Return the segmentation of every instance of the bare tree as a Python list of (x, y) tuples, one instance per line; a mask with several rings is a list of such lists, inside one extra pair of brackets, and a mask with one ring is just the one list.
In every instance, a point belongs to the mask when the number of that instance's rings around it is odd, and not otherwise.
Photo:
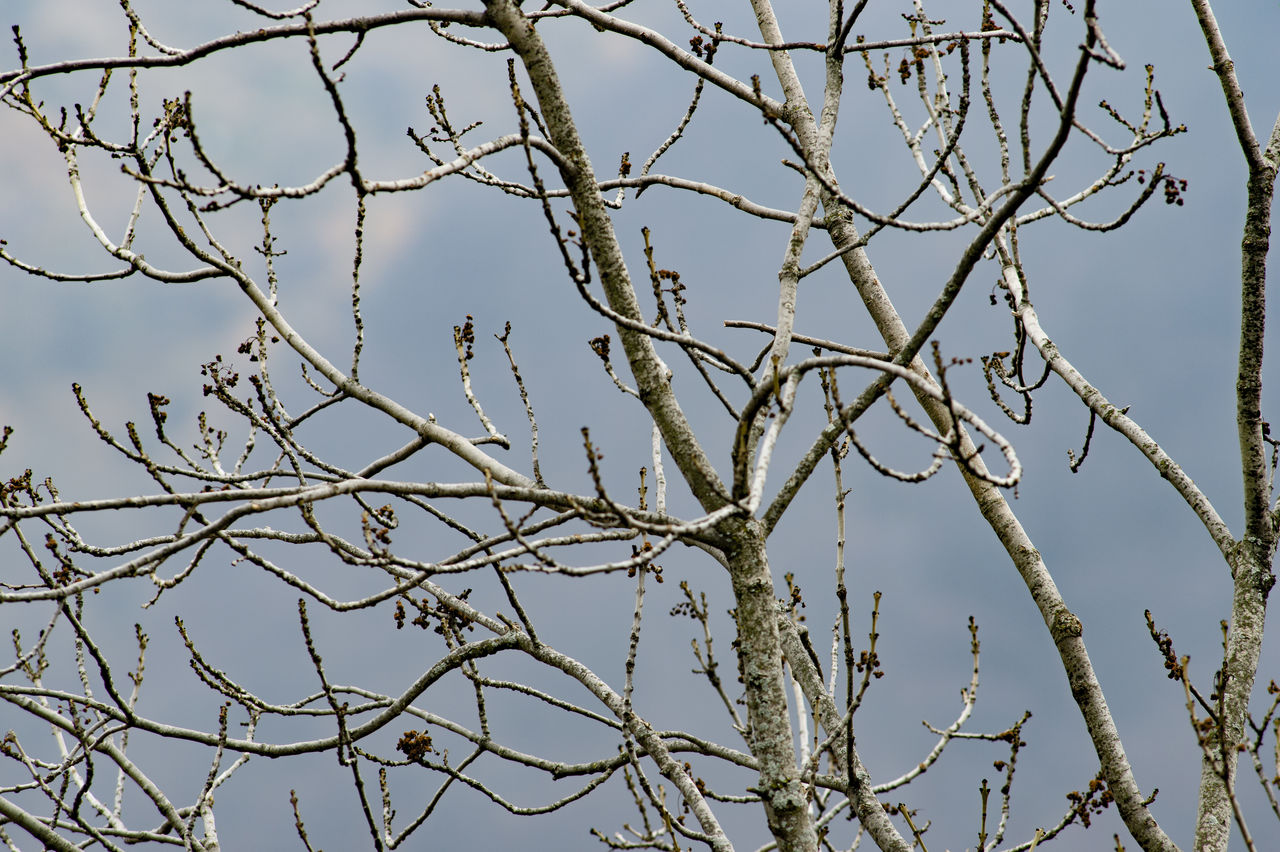
[[(1209, 3), (1192, 1), (1247, 169), (1236, 398), (1244, 513), (1237, 532), (1167, 451), (1052, 341), (1036, 309), (1035, 233), (1044, 227), (1107, 231), (1126, 225), (1149, 200), (1181, 206), (1187, 187), (1152, 151), (1186, 130), (1156, 87), (1156, 70), (1129, 72), (1095, 4), (982, 2), (938, 16), (918, 0), (889, 11), (831, 0), (823, 16), (752, 0), (718, 23), (694, 4), (561, 1), (535, 9), (507, 0), (457, 10), (411, 0), (406, 9), (339, 19), (315, 0), (281, 13), (233, 0), (234, 32), (173, 47), (139, 4), (121, 0), (117, 56), (49, 60), (14, 26), (16, 64), (0, 80), (10, 119), (36, 129), (62, 159), (78, 215), (109, 262), (86, 274), (0, 244), (10, 266), (46, 280), (117, 287), (123, 278), (228, 292), (250, 304), (249, 327), (200, 368), (209, 411), (175, 431), (168, 412), (192, 407), (176, 391), (150, 392), (147, 429), (97, 416), (93, 387), (73, 389), (87, 428), (147, 481), (92, 500), (64, 493), (36, 468), (0, 484), (0, 537), (7, 539), (0, 610), (15, 632), (0, 691), (10, 710), (0, 788), (0, 837), (15, 850), (30, 836), (51, 849), (173, 845), (211, 851), (246, 815), (214, 805), (258, 784), (260, 757), (281, 758), (292, 788), (320, 770), (332, 796), (291, 795), (297, 844), (317, 849), (356, 813), (372, 848), (401, 848), (469, 794), (520, 816), (572, 812), (578, 800), (629, 801), (632, 817), (587, 819), (597, 842), (611, 848), (958, 848), (974, 838), (927, 834), (934, 810), (962, 803), (981, 849), (1030, 849), (1070, 835), (1114, 804), (1124, 831), (1142, 850), (1174, 850), (1190, 819), (1156, 815), (1152, 784), (1130, 760), (1076, 615), (1012, 502), (1025, 467), (997, 421), (1029, 425), (1033, 395), (1068, 388), (1088, 427), (1070, 470), (1085, 464), (1099, 423), (1126, 439), (1193, 512), (1230, 570), (1231, 603), (1219, 669), (1211, 678), (1174, 650), (1181, 628), (1147, 615), (1154, 651), (1128, 665), (1166, 671), (1182, 685), (1201, 768), (1193, 849), (1262, 848), (1256, 824), (1275, 817), (1277, 699), (1253, 707), (1276, 538), (1276, 447), (1262, 414), (1265, 269), (1280, 125), (1260, 141)], [(876, 570), (849, 539), (851, 482), (920, 483), (940, 472), (965, 484), (973, 505), (949, 508), (994, 532), (1051, 638), (1098, 771), (1095, 778), (1056, 778), (1068, 803), (1020, 802), (1028, 829), (1011, 829), (1015, 771), (1029, 714), (1000, 706), (1000, 722), (978, 730), (979, 623), (967, 613), (971, 665), (953, 715), (891, 775), (867, 768), (866, 744), (886, 735), (855, 720), (883, 672)], [(442, 218), (472, 216), (486, 252), (513, 255), (547, 314), (485, 327), (514, 291), (488, 280), (483, 256), (467, 269), (418, 268), (408, 283), (435, 305), (473, 304), (474, 315), (418, 318), (410, 340), (384, 331), (404, 303), (384, 294), (376, 233), (421, 194)], [(669, 265), (672, 211), (698, 203), (740, 222), (725, 246), (695, 241), (716, 262), (759, 238), (781, 259), (771, 271), (709, 289)], [(444, 57), (458, 77), (421, 83), (431, 126), (412, 125), (395, 155), (360, 80), (362, 64), (394, 48)], [(891, 302), (919, 295), (876, 274), (870, 244), (906, 234), (937, 244), (933, 302), (912, 322)], [(204, 91), (264, 51), (283, 57), (257, 116), (246, 103), (241, 125), (204, 119)], [(807, 333), (801, 285), (850, 283), (880, 340)], [(985, 274), (1004, 336), (958, 350), (938, 329)], [(970, 767), (994, 760), (1000, 777), (929, 795), (916, 782), (945, 759)], [(770, 177), (776, 207), (719, 178), (716, 159), (742, 155)], [(634, 145), (620, 149), (592, 112), (608, 100), (641, 113)], [(876, 121), (898, 136), (890, 158), (851, 151), (842, 140)], [(822, 512), (829, 538), (777, 544), (787, 514)], [(1246, 814), (1240, 756), (1251, 761), (1272, 813)], [(653, 612), (654, 585), (679, 573), (675, 618)], [(325, 215), (344, 223), (343, 269), (317, 261), (335, 237)], [(674, 662), (648, 652), (676, 633), (693, 654)], [(444, 322), (454, 326), (447, 371), (431, 348)], [(715, 151), (692, 178), (679, 158), (686, 149)], [(295, 136), (276, 147), (268, 114), (278, 110)], [(881, 451), (887, 427), (925, 439)], [(573, 93), (596, 73), (608, 78), (578, 106)], [(897, 460), (922, 445), (933, 449), (914, 469)], [(190, 666), (155, 675), (157, 653)], [(777, 307), (744, 319), (760, 292)], [(314, 149), (330, 160), (298, 181)], [(262, 622), (281, 630), (235, 645)], [(476, 815), (472, 846), (490, 843)], [(1100, 74), (1109, 99), (1091, 105)], [(582, 354), (564, 363), (561, 338)], [(310, 91), (305, 117), (289, 106)], [(524, 238), (540, 222), (540, 249)]]

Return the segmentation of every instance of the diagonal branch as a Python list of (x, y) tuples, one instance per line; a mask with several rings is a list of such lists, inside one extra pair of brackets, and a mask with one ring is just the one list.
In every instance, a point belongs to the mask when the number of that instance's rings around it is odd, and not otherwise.
[[(643, 322), (635, 291), (587, 154), (566, 100), (550, 55), (532, 23), (512, 0), (487, 0), (486, 15), (510, 42), (526, 68), (553, 143), (567, 161), (560, 171), (570, 191), (583, 237), (594, 261), (610, 308), (632, 322)], [(639, 390), (641, 400), (653, 416), (674, 459), (699, 502), (710, 512), (728, 503), (727, 491), (698, 441), (671, 388), (669, 370), (658, 355), (649, 333), (618, 323), (618, 331)]]

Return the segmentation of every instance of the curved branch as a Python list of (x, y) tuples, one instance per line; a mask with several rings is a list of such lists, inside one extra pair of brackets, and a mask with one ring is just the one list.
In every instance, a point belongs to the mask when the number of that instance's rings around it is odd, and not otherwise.
[[(190, 49), (159, 56), (139, 56), (73, 60), (25, 68), (0, 74), (0, 98), (7, 97), (15, 86), (40, 78), (89, 70), (132, 69), (185, 66), (211, 54), (244, 46), (284, 38), (307, 38), (309, 28), (305, 22), (240, 32), (209, 41)], [(316, 23), (311, 30), (317, 35), (340, 33), (360, 33), (417, 20), (457, 23), (470, 26), (483, 26), (487, 23), (483, 14), (475, 11), (442, 9), (431, 7)]]
[(1037, 313), (1025, 296), (1025, 291), (1015, 268), (1007, 265), (1004, 269), (1004, 281), (1013, 299), (1015, 316), (1050, 369), (1060, 376), (1093, 413), (1105, 423), (1128, 439), (1152, 464), (1163, 478), (1167, 479), (1200, 520), (1225, 558), (1230, 559), (1235, 547), (1235, 542), (1227, 525), (1219, 515), (1208, 498), (1174, 460), (1137, 423), (1109, 401), (1099, 390), (1087, 381), (1063, 355), (1041, 327)]

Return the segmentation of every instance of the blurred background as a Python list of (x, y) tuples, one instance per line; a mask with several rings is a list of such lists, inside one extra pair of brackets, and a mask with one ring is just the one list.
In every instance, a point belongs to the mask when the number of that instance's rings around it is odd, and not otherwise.
[[(1148, 63), (1171, 119), (1188, 130), (1137, 156), (1132, 166), (1187, 180), (1182, 206), (1155, 197), (1120, 231), (1091, 234), (1049, 218), (1019, 232), (1032, 294), (1046, 329), (1073, 364), (1177, 459), (1239, 536), (1241, 519), (1234, 386), (1245, 168), (1190, 5), (1102, 4), (1100, 22), (1127, 70), (1092, 69), (1079, 114), (1115, 145), (1129, 138), (1097, 105), (1103, 98), (1128, 118), (1141, 113)], [(589, 426), (609, 488), (631, 503), (651, 438), (637, 401), (616, 391), (587, 342), (613, 330), (576, 295), (537, 204), (454, 177), (420, 191), (371, 198), (361, 267), (365, 383), (468, 436), (482, 431), (461, 391), (451, 329), (475, 319), (475, 392), (513, 448), (502, 460), (529, 472), (528, 424), (500, 344), (505, 322), (538, 418), (541, 466), (551, 488), (592, 492), (579, 429)], [(904, 774), (936, 741), (921, 723), (950, 724), (970, 675), (968, 616), (980, 624), (982, 687), (968, 731), (1003, 731), (1031, 710), (1016, 771), (1007, 846), (1057, 822), (1098, 766), (1040, 615), (952, 468), (920, 486), (887, 481), (856, 457), (847, 460), (848, 568), (857, 636), (866, 642), (874, 591), (882, 591), (877, 648), (884, 670), (855, 721), (861, 755), (877, 783)], [(1054, 378), (1038, 394), (1031, 426), (1015, 427), (994, 408), (976, 362), (949, 373), (957, 395), (1013, 440), (1026, 471), (1010, 501), (1077, 616), (1136, 774), (1165, 830), (1186, 849), (1191, 844), (1200, 756), (1177, 683), (1169, 681), (1142, 616), (1149, 608), (1206, 693), (1219, 659), (1231, 588), (1226, 566), (1198, 520), (1127, 441), (1099, 428), (1081, 471), (1069, 472), (1066, 452), (1083, 444), (1088, 414)], [(156, 492), (157, 484), (92, 433), (70, 389), (78, 381), (96, 417), (122, 440), (129, 420), (154, 448), (146, 393), (169, 397), (169, 434), (190, 447), (199, 411), (243, 442), (244, 425), (203, 397), (201, 367), (254, 335), (253, 307), (230, 281), (162, 284), (139, 277), (91, 284), (58, 284), (1, 267), (0, 422), (15, 428), (0, 462), (0, 476), (51, 476), (65, 500)], [(319, 688), (298, 628), (296, 591), (215, 549), (184, 584), (149, 607), (150, 583), (106, 587), (86, 601), (86, 622), (123, 671), (134, 663), (134, 623), (151, 636), (140, 711), (159, 721), (215, 729), (218, 700), (191, 673), (173, 618), (178, 615), (208, 660), (271, 701), (290, 702)], [(189, 90), (201, 145), (241, 184), (304, 184), (343, 158), (342, 132), (301, 39), (215, 53), (190, 66), (139, 74), (144, 123)], [(748, 362), (768, 339), (724, 320), (773, 321), (788, 224), (753, 219), (716, 200), (656, 186), (616, 210), (615, 225), (643, 300), (647, 296), (641, 227), (649, 227), (658, 267), (679, 271), (692, 332)], [(473, 145), (515, 129), (504, 55), (457, 47), (418, 24), (374, 31), (339, 73), (367, 178), (407, 178), (433, 166), (406, 135), (435, 125), (424, 101), (438, 83), (454, 126), (485, 122), (465, 139)], [(637, 169), (684, 115), (695, 83), (657, 53), (575, 21), (541, 25), (599, 177), (612, 178), (625, 151)], [(723, 570), (699, 551), (672, 549), (660, 559), (666, 583), (650, 586), (637, 673), (637, 707), (658, 729), (681, 729), (742, 748), (688, 647), (701, 628), (667, 612), (683, 599), (680, 580), (710, 596), (718, 659), (732, 672), (731, 594)], [(350, 366), (354, 193), (341, 178), (315, 197), (273, 207), (281, 310), (340, 369)], [(224, 848), (287, 848), (296, 843), (290, 789), (318, 849), (362, 848), (371, 842), (348, 773), (329, 757), (251, 762), (216, 795)], [(65, 274), (117, 270), (79, 218), (62, 156), (31, 120), (7, 110), (0, 138), (4, 169), (0, 237), (22, 261)], [(786, 144), (748, 108), (709, 85), (687, 133), (653, 171), (709, 182), (774, 208), (795, 209), (803, 189)], [(588, 826), (610, 834), (638, 818), (617, 778), (598, 793), (547, 817), (513, 816), (457, 784), (409, 848), (596, 847)], [(618, 573), (581, 580), (517, 574), (512, 577), (543, 637), (621, 688), (635, 584)], [(330, 679), (396, 694), (437, 657), (435, 635), (394, 630), (389, 606), (340, 615), (309, 608)], [(868, 91), (852, 58), (833, 157), (843, 190), (875, 210), (890, 211), (919, 177), (878, 92)], [(793, 572), (820, 652), (834, 623), (835, 489), (828, 465), (805, 488), (770, 540), (776, 582)], [(976, 844), (980, 779), (1000, 787), (1005, 750), (959, 740), (919, 782), (881, 798), (918, 808), (931, 850)], [(129, 24), (115, 3), (8, 0), (4, 22), (19, 27), (32, 64), (126, 54)], [(879, 234), (868, 252), (909, 327), (935, 299), (971, 232)], [(1217, 11), (1260, 137), (1280, 110), (1274, 4), (1221, 4)], [(495, 738), (556, 760), (593, 760), (615, 753), (614, 735), (517, 700), (490, 708)], [(936, 335), (946, 357), (974, 358), (1013, 347), (1007, 306), (989, 301), (999, 268), (983, 262)], [(801, 282), (796, 332), (869, 348), (883, 347), (838, 263)], [(404, 429), (363, 412), (335, 409), (298, 433), (316, 455), (354, 469), (406, 442)], [(154, 38), (180, 48), (267, 23), (228, 2), (133, 3)], [(676, 350), (664, 351), (685, 408), (714, 461), (725, 470), (734, 425)], [(124, 232), (136, 191), (117, 161), (85, 154), (80, 164), (89, 208), (113, 240)], [(204, 783), (208, 754), (138, 737), (131, 749), (152, 779), (183, 803)], [(879, 407), (858, 425), (860, 437), (894, 468), (924, 468), (932, 449)], [(263, 549), (337, 597), (366, 595), (371, 583), (320, 549)], [(576, 787), (481, 761), (474, 773), (519, 807), (545, 805)], [(825, 422), (817, 382), (807, 383), (774, 464), (771, 493)], [(214, 217), (218, 239), (262, 275), (260, 210), (243, 204)], [(133, 513), (81, 518), (85, 538), (110, 545), (173, 528), (175, 515)], [(1055, 164), (1049, 189), (1062, 198), (1089, 184), (1108, 162), (1095, 146), (1077, 137)], [(1078, 9), (1053, 5), (1045, 59), (1065, 87), (1083, 32)], [(426, 561), (460, 547), (456, 534), (416, 520), (394, 533), (397, 548)], [(93, 99), (99, 71), (42, 79), (32, 88), (50, 111)], [(133, 248), (168, 270), (193, 268), (148, 208)], [(1013, 126), (1025, 71), (1019, 46), (997, 45), (994, 84)], [(855, 30), (871, 40), (906, 37), (909, 3), (872, 2)], [(716, 65), (780, 98), (766, 55), (723, 46)], [(1280, 827), (1244, 763), (1239, 781), (1260, 849), (1280, 845)], [(472, 690), (458, 677), (432, 688), (419, 705), (474, 726)], [(722, 805), (719, 812), (737, 848), (752, 849), (770, 839), (758, 806)], [(94, 127), (104, 139), (129, 133), (127, 75), (117, 71)], [(452, 481), (472, 474), (440, 453), (425, 451), (393, 472), (394, 479)], [(314, 403), (289, 349), (275, 347), (274, 379), (294, 414)], [(693, 35), (672, 4), (644, 1), (619, 12), (684, 42)], [(778, 10), (787, 39), (824, 41), (825, 9), (818, 3)], [(995, 186), (999, 161), (976, 104), (965, 139), (974, 166)], [(748, 4), (711, 3), (693, 13), (747, 39), (758, 37)], [(400, 815), (416, 813), (440, 779), (399, 770), (392, 796)], [(940, 32), (980, 28), (979, 5), (944, 1), (926, 9)], [(1088, 834), (1073, 827), (1057, 848), (1109, 848), (1121, 824), (1110, 810)], [(496, 656), (487, 671), (564, 693), (566, 679)], [(489, 610), (507, 607), (491, 577), (441, 581)], [(1106, 222), (1138, 192), (1132, 181), (1074, 212)], [(283, 743), (331, 732), (322, 722), (262, 726), (258, 739)], [(35, 635), (49, 611), (6, 605), (0, 621)], [(484, 163), (499, 176), (525, 180), (523, 154), (516, 148)], [(796, 53), (811, 103), (821, 102), (821, 59)], [(29, 582), (29, 566), (13, 546), (0, 555), (4, 582)], [(716, 790), (739, 793), (753, 778), (697, 765)], [(332, 0), (316, 9), (317, 20), (372, 13), (367, 4)], [(670, 509), (689, 517), (698, 512), (670, 466)], [(899, 85), (891, 51), (892, 92), (916, 123), (915, 84)], [(950, 217), (928, 194), (907, 214), (914, 220)], [(358, 533), (358, 514), (326, 506), (333, 527)], [(320, 40), (330, 66), (353, 45), (350, 36)], [(1264, 688), (1278, 665), (1274, 638), (1265, 648), (1258, 681)], [(76, 678), (68, 655), (48, 673), (49, 684)], [(583, 563), (618, 557), (619, 548), (595, 548), (573, 557)], [(1035, 114), (1033, 148), (1044, 146), (1051, 115)], [(847, 372), (841, 386), (849, 400), (869, 377)], [(825, 234), (813, 233), (805, 260), (826, 254)], [(3, 725), (40, 735), (10, 710)], [(837, 821), (832, 840), (848, 844), (853, 830)], [(493, 525), (482, 505), (459, 516)], [(391, 753), (399, 727), (375, 744)], [(154, 821), (139, 797), (136, 822)]]

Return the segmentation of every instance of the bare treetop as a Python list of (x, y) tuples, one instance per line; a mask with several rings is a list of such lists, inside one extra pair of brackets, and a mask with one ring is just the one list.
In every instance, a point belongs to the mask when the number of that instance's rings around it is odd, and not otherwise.
[[(109, 353), (164, 334), (119, 380), (171, 369), (188, 385), (136, 388), (141, 419), (119, 423), (117, 399), (77, 380), (71, 389), (84, 454), (47, 411), (14, 417), (0, 492), (0, 612), (13, 627), (13, 656), (0, 664), (0, 695), (11, 708), (0, 776), (0, 838), (11, 848), (317, 848), (587, 844), (612, 849), (963, 849), (1074, 848), (1093, 821), (1143, 850), (1266, 848), (1278, 832), (1275, 689), (1257, 687), (1280, 512), (1272, 488), (1279, 453), (1264, 415), (1265, 273), (1280, 127), (1259, 138), (1223, 34), (1207, 2), (1191, 2), (1247, 173), (1234, 394), (1243, 514), (1213, 501), (1150, 412), (1130, 408), (1092, 350), (1051, 336), (1062, 301), (1052, 242), (1117, 230), (1187, 202), (1193, 186), (1164, 156), (1189, 130), (1140, 47), (1110, 36), (1103, 4), (978, 2), (940, 11), (912, 3), (738, 4), (489, 0), (464, 10), (417, 2), (375, 13), (317, 0), (283, 11), (238, 0), (174, 12), (123, 0), (110, 28), (24, 7), (0, 93), (35, 175), (56, 156), (64, 220), (0, 234), (5, 294), (31, 282), (118, 294), (97, 322)], [(1174, 649), (1221, 616), (1198, 606), (1189, 624), (1163, 616), (1165, 566), (1130, 564), (1095, 531), (1063, 531), (1035, 503), (1104, 505), (1122, 451), (1169, 496), (1169, 526), (1201, 528), (1228, 570), (1213, 573), (1228, 603), (1216, 675)], [(1163, 808), (1154, 786), (1178, 786), (1124, 745), (1156, 701), (1183, 719), (1163, 744), (1200, 768), (1181, 790), (1197, 815)], [(1152, 596), (1145, 623), (1109, 624), (1093, 607), (1119, 590), (1084, 590), (1069, 567), (1085, 560), (1140, 579)], [(998, 674), (980, 668), (979, 623), (989, 618), (1041, 631), (1000, 643)], [(1000, 684), (1025, 682), (1046, 706), (978, 705), (980, 670)], [(1015, 772), (1037, 740), (1080, 763)], [(60, 459), (27, 458), (23, 425), (55, 434)], [(1165, 674), (1181, 687), (1141, 698), (1124, 682)], [(95, 55), (49, 47), (62, 25)], [(946, 720), (914, 705), (923, 694), (945, 696)], [(1148, 644), (1130, 650), (1119, 637), (1136, 628)], [(1242, 755), (1257, 772), (1243, 793)], [(179, 364), (183, 346), (209, 353)]]

